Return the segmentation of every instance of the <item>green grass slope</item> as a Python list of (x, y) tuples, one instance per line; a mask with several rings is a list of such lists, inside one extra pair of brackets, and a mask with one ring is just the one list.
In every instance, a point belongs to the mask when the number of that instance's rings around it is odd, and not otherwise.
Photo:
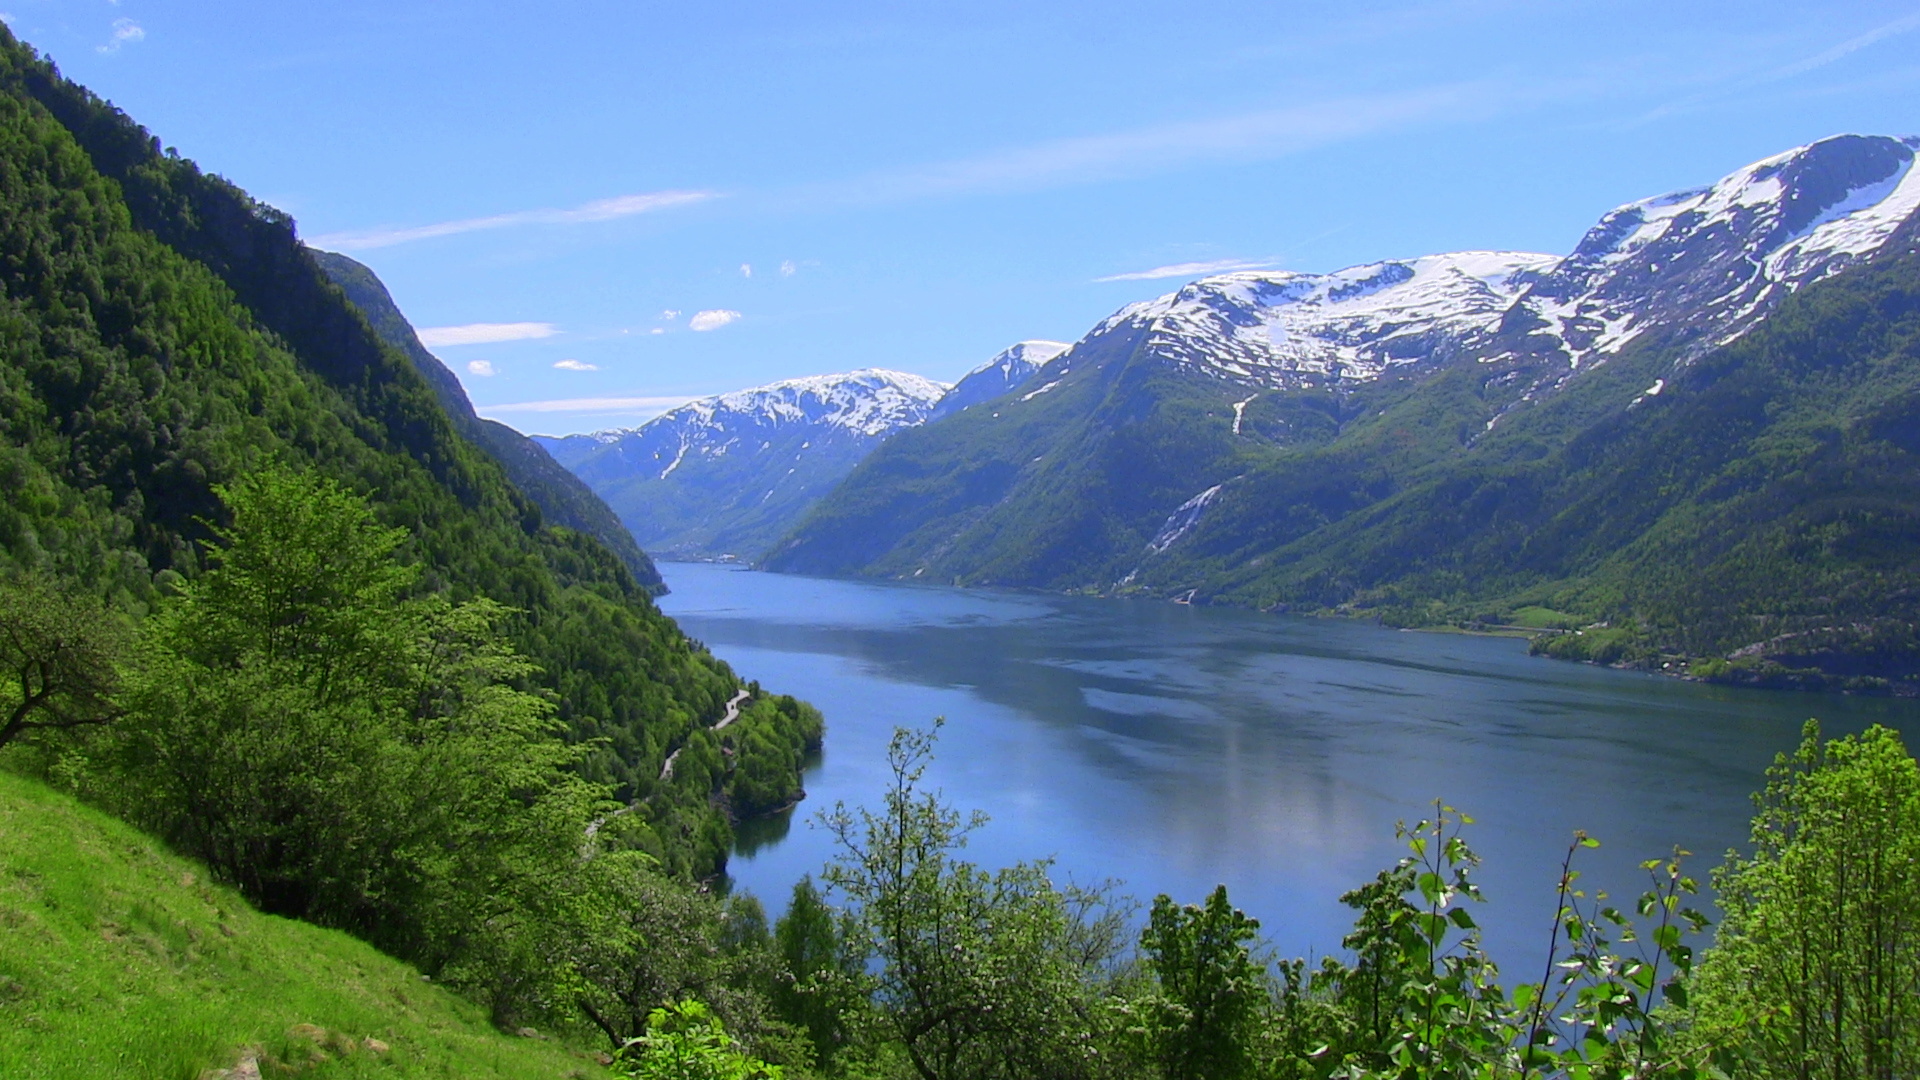
[(205, 871), (128, 826), (28, 779), (0, 771), (0, 1075), (13, 1080), (194, 1080), (206, 1069), (234, 1067), (245, 1053), (257, 1054), (264, 1074), (351, 1078), (565, 1078), (609, 1075), (593, 1059), (556, 1041), (503, 1034), (490, 1027), (483, 1009), (423, 980), (411, 968), (342, 933), (255, 912), (232, 890), (209, 884)]

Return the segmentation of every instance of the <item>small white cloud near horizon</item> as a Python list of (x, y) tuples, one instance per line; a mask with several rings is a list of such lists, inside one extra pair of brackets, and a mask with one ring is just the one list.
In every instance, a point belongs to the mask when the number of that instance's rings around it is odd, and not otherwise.
[(689, 321), (689, 329), (698, 332), (711, 331), (725, 326), (742, 318), (742, 314), (738, 311), (724, 309), (700, 310)]
[(662, 335), (666, 333), (665, 329), (660, 327), (654, 327), (649, 330), (650, 335)]
[(544, 322), (517, 322), (513, 323), (477, 323), (452, 326), (420, 328), (416, 332), (421, 344), (429, 348), (548, 338), (560, 333), (555, 324)]
[(682, 313), (676, 309), (667, 309), (662, 311), (661, 316), (664, 320), (670, 321), (675, 319)]
[(470, 374), (483, 377), (492, 377), (498, 373), (490, 361), (482, 360), (475, 360), (467, 362), (466, 369)]
[(782, 277), (793, 277), (797, 272), (797, 265), (791, 260), (784, 260), (779, 267), (779, 272)]
[(569, 358), (558, 361), (552, 365), (555, 369), (570, 371), (595, 371), (599, 370), (597, 365), (583, 362), (576, 359)]
[(1227, 272), (1271, 268), (1274, 264), (1271, 260), (1261, 261), (1238, 259), (1223, 259), (1172, 264), (1145, 270), (1110, 275), (1096, 278), (1095, 282), (1145, 281), (1172, 278), (1196, 278)]
[(740, 267), (740, 273), (743, 278), (751, 278), (753, 275), (753, 266), (749, 263), (743, 263)]
[(718, 196), (714, 192), (690, 190), (670, 190), (660, 192), (633, 194), (592, 201), (573, 208), (528, 210), (408, 227), (386, 227), (367, 230), (334, 232), (310, 238), (307, 243), (317, 247), (346, 251), (374, 249), (419, 240), (520, 225), (598, 223), (704, 201)]
[(146, 35), (145, 31), (135, 20), (123, 17), (114, 20), (111, 26), (111, 37), (107, 43), (96, 47), (98, 53), (110, 55), (118, 52), (124, 45), (141, 41)]

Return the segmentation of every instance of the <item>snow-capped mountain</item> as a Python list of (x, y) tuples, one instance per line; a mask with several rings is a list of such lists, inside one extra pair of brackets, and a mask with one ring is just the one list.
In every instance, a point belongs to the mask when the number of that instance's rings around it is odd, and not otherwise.
[(1022, 384), (1045, 364), (1067, 350), (1069, 343), (1040, 340), (1027, 340), (1011, 346), (967, 374), (940, 400), (929, 419), (933, 420), (962, 411), (974, 405), (1000, 396)]
[[(1384, 261), (1329, 273), (1241, 272), (1209, 277), (1118, 311), (988, 409), (972, 408), (891, 440), (765, 559), (770, 568), (1074, 589), (1144, 589), (1189, 596), (1199, 582), (1272, 581), (1263, 604), (1297, 592), (1334, 605), (1426, 558), (1420, 546), (1448, 543), (1435, 522), (1455, 517), (1452, 536), (1478, 536), (1477, 514), (1524, 539), (1538, 524), (1522, 463), (1559, 452), (1576, 431), (1609, 446), (1601, 425), (1662, 414), (1696, 398), (1698, 364), (1759, 326), (1800, 288), (1908, 253), (1920, 235), (1920, 139), (1840, 135), (1753, 163), (1708, 186), (1629, 203), (1605, 214), (1569, 255), (1477, 251)], [(1394, 553), (1360, 568), (1337, 554), (1391, 525), (1412, 539), (1369, 547)], [(1452, 478), (1417, 515), (1372, 510), (1443, 474)], [(1579, 534), (1586, 509), (1552, 524)], [(1496, 546), (1448, 555), (1469, 563)], [(1730, 461), (1747, 450), (1721, 446)]]
[(696, 400), (636, 427), (561, 438), (537, 436), (552, 455), (602, 496), (648, 550), (666, 556), (751, 557), (853, 468), (878, 443), (898, 429), (923, 423), (950, 385), (912, 374), (880, 369), (865, 369), (844, 374), (799, 378)]
[(1913, 167), (1920, 139), (1840, 135), (1744, 167), (1711, 186), (1632, 202), (1605, 215), (1569, 256), (1472, 251), (1374, 263), (1326, 274), (1240, 272), (1202, 279), (1164, 297), (1128, 306), (1096, 327), (1085, 342), (1119, 334), (1141, 334), (1147, 351), (1178, 365), (1265, 390), (1368, 381), (1405, 367), (1432, 368), (1464, 356), (1488, 364), (1522, 360), (1544, 365), (1540, 374), (1549, 385), (1606, 358), (1640, 336), (1656, 332), (1685, 344), (1688, 358), (1750, 330), (1790, 291), (1856, 264), (1879, 248), (1920, 204), (1920, 171)]

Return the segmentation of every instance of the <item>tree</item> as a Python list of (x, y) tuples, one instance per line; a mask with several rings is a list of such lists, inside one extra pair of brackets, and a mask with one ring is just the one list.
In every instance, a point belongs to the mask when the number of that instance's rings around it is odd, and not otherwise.
[(782, 1080), (782, 1068), (751, 1058), (727, 1032), (722, 1021), (698, 1000), (687, 999), (653, 1009), (648, 1016), (645, 1033), (627, 1042), (621, 1049), (617, 1066), (636, 1080)]
[(1798, 750), (1775, 760), (1753, 822), (1751, 855), (1733, 855), (1714, 877), (1724, 916), (1717, 943), (1700, 966), (1694, 1014), (1704, 1040), (1748, 1045), (1757, 1074), (1804, 1079), (1908, 1077), (1920, 1069), (1920, 768), (1893, 731), (1877, 726), (1857, 736), (1822, 741), (1817, 723), (1809, 721)]
[(808, 875), (795, 884), (787, 911), (775, 925), (772, 943), (780, 968), (770, 994), (770, 1004), (780, 1019), (805, 1032), (814, 1051), (816, 1063), (825, 1068), (849, 1039), (847, 1012), (852, 1011), (846, 990), (859, 965), (846, 955), (836, 927), (836, 917)]
[(118, 664), (125, 649), (126, 635), (122, 623), (102, 605), (36, 577), (12, 581), (0, 580), (0, 665), (8, 677), (0, 726), (0, 749), (30, 730), (63, 730), (106, 724), (121, 716)]
[(1044, 863), (1023, 863), (991, 874), (953, 856), (970, 830), (986, 820), (979, 813), (965, 818), (919, 787), (935, 733), (897, 728), (887, 753), (893, 780), (880, 813), (837, 806), (820, 816), (841, 850), (823, 876), (847, 904), (850, 945), (876, 963), (866, 983), (883, 1034), (896, 1043), (922, 1080), (1082, 1076), (1097, 1069), (1095, 1003), (1119, 944), (1118, 921), (1099, 890), (1055, 887)]
[(366, 502), (330, 481), (267, 467), (221, 490), (234, 522), (206, 552), (215, 565), (147, 620), (125, 694), (128, 715), (105, 742), (104, 768), (90, 778), (95, 795), (166, 837), (269, 911), (346, 929), (489, 1001), (498, 1016), (570, 1006), (553, 931), (576, 917), (555, 905), (574, 896), (586, 826), (607, 794), (569, 771), (580, 752), (565, 743), (549, 701), (520, 689), (534, 669), (506, 643), (499, 629), (509, 610), (484, 599), (456, 604), (438, 595), (410, 596), (418, 572), (397, 558), (407, 534), (377, 524)]
[(1269, 994), (1267, 982), (1247, 946), (1256, 939), (1259, 923), (1230, 905), (1224, 885), (1217, 887), (1203, 906), (1178, 906), (1164, 893), (1155, 899), (1140, 942), (1160, 992), (1149, 1002), (1152, 1053), (1167, 1080), (1233, 1080), (1250, 1074)]

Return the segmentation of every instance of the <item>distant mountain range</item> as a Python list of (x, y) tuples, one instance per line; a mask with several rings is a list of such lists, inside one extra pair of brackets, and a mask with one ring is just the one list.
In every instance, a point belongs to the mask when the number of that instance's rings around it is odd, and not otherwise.
[(1806, 685), (1911, 683), (1920, 668), (1912, 624), (1920, 617), (1920, 438), (1903, 403), (1920, 392), (1916, 323), (1916, 139), (1841, 135), (1752, 164), (1710, 186), (1630, 203), (1605, 215), (1569, 256), (1474, 251), (1383, 262), (1327, 274), (1259, 272), (1215, 276), (1118, 312), (1006, 392), (896, 433), (857, 466), (765, 560), (770, 569), (1162, 595), (1197, 602), (1366, 613), (1395, 622), (1567, 628), (1559, 653), (1662, 664), (1716, 663), (1715, 676)]
[(919, 376), (877, 368), (843, 374), (800, 378), (692, 401), (637, 427), (562, 437), (536, 436), (534, 440), (602, 497), (646, 548), (667, 557), (755, 559), (795, 525), (805, 511), (843, 479), (856, 464), (893, 432), (925, 422), (952, 386)]

